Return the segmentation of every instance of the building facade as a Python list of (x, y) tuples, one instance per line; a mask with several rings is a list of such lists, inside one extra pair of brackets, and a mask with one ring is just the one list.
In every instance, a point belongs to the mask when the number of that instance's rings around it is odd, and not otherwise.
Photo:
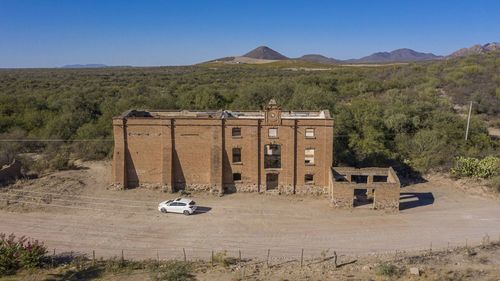
[(277, 192), (290, 194), (301, 193), (324, 194), (328, 193), (329, 178), (333, 160), (333, 120), (327, 110), (317, 111), (284, 111), (272, 99), (264, 111), (227, 111), (129, 111), (113, 119), (114, 141), (113, 177), (115, 184), (123, 188), (152, 185), (159, 186), (175, 191), (183, 189), (192, 190), (208, 190), (220, 192)]

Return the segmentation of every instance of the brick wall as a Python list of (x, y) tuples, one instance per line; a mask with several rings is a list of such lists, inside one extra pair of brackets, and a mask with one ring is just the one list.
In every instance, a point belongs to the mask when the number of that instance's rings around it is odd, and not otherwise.
[[(263, 119), (243, 119), (233, 118), (223, 119), (192, 117), (173, 117), (169, 118), (135, 117), (120, 116), (113, 119), (115, 143), (113, 170), (114, 181), (118, 186), (131, 187), (146, 185), (156, 185), (174, 189), (190, 189), (220, 191), (224, 188), (228, 192), (266, 192), (266, 175), (271, 172), (278, 175), (278, 193), (301, 193), (325, 194), (328, 190), (328, 173), (333, 160), (333, 120), (315, 119), (306, 120), (296, 119), (284, 119), (274, 124), (266, 124)], [(281, 146), (281, 169), (264, 169), (264, 147), (268, 144), (277, 144)], [(304, 159), (306, 148), (314, 148), (315, 165), (306, 165)], [(236, 164), (233, 160), (233, 148), (241, 148), (241, 161)], [(270, 138), (268, 133), (269, 128), (278, 128), (278, 138)], [(312, 138), (305, 138), (306, 128), (314, 128), (316, 135)], [(314, 175), (314, 181), (306, 183), (304, 179), (306, 173)], [(232, 137), (232, 128), (239, 128), (242, 136)], [(234, 181), (232, 176), (236, 173), (241, 174), (241, 180)]]

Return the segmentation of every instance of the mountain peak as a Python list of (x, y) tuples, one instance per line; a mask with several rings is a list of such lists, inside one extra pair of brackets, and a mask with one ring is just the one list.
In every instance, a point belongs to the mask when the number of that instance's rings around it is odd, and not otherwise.
[(276, 60), (284, 60), (288, 59), (287, 57), (272, 49), (266, 46), (260, 46), (243, 55), (243, 57), (246, 57), (255, 59)]

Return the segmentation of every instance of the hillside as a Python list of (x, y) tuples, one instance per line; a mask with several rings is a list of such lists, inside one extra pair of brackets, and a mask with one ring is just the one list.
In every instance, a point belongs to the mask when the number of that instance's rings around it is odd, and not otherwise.
[(332, 58), (331, 58), (318, 54), (307, 54), (309, 55), (304, 55), (296, 59), (299, 60), (309, 62), (327, 64), (336, 64), (342, 62), (336, 59)]

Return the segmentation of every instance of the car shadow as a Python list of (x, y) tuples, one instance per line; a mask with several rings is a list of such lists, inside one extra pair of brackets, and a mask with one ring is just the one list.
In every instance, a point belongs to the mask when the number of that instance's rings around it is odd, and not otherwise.
[(195, 211), (192, 215), (196, 215), (203, 214), (208, 212), (212, 209), (211, 207), (199, 206), (198, 206)]
[(405, 201), (401, 202), (400, 201), (399, 210), (405, 210), (424, 206), (431, 205), (433, 204), (435, 200), (433, 195), (432, 192), (402, 192), (404, 193), (400, 193), (400, 200), (404, 200)]

